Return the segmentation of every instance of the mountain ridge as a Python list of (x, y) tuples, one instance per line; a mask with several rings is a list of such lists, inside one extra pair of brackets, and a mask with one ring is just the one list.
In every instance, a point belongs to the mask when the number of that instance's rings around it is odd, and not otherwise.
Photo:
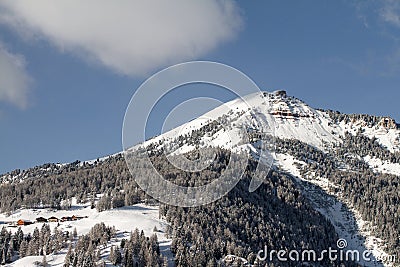
[[(216, 220), (225, 221), (211, 207), (220, 209), (233, 204), (232, 212), (237, 214), (244, 202), (251, 206), (251, 212), (258, 216), (261, 208), (260, 223), (264, 224), (267, 217), (274, 225), (282, 223), (274, 217), (279, 211), (255, 200), (269, 201), (291, 210), (291, 215), (279, 214), (285, 223), (291, 221), (290, 216), (299, 212), (295, 207), (303, 204), (302, 210), (311, 216), (318, 216), (317, 228), (331, 229), (325, 245), (332, 241), (335, 235), (348, 240), (348, 249), (371, 250), (375, 259), (392, 256), (400, 245), (396, 235), (400, 236), (400, 214), (398, 189), (400, 185), (400, 151), (398, 142), (400, 135), (398, 124), (383, 117), (364, 115), (349, 115), (336, 112), (313, 109), (301, 100), (286, 95), (284, 90), (272, 93), (251, 94), (246, 100), (252, 105), (253, 109), (241, 100), (233, 100), (201, 117), (134, 147), (135, 149), (144, 148), (151, 153), (152, 160), (165, 172), (171, 171), (169, 178), (185, 185), (197, 184), (197, 179), (207, 183), (220, 174), (229, 153), (239, 150), (247, 150), (250, 154), (250, 166), (243, 178), (228, 196), (210, 205), (193, 209), (182, 209), (160, 204), (160, 215), (169, 221), (174, 232), (172, 249), (176, 257), (190, 257), (190, 253), (181, 245), (193, 243), (188, 232), (181, 232), (178, 218), (190, 216), (192, 226), (198, 227), (199, 215), (211, 212)], [(100, 211), (151, 200), (135, 183), (135, 175), (146, 175), (146, 170), (141, 171), (139, 162), (135, 173), (129, 174), (122, 152), (96, 160), (59, 164), (47, 164), (22, 171), (17, 171), (1, 176), (0, 205), (3, 212), (12, 212), (21, 208), (44, 206), (62, 208), (59, 204), (66, 199), (77, 197), (78, 201), (89, 201), (92, 195), (104, 195), (96, 204)], [(217, 149), (220, 161), (207, 170), (207, 176), (195, 173), (193, 177), (169, 168), (165, 155), (186, 155), (191, 158), (198, 150)], [(274, 165), (259, 189), (249, 194), (247, 190), (253, 169), (260, 157), (261, 143), (272, 136)], [(242, 237), (239, 231), (231, 226), (230, 230), (235, 232), (235, 244), (246, 249), (226, 250), (228, 254), (242, 257), (257, 246), (248, 236)], [(382, 264), (362, 262), (365, 266), (397, 266), (387, 261)], [(290, 229), (282, 226), (282, 235)], [(208, 229), (202, 227), (203, 235), (207, 235)], [(241, 217), (240, 226), (248, 219)], [(13, 202), (2, 201), (13, 197)], [(315, 244), (309, 239), (309, 244)]]
[[(271, 93), (267, 92), (261, 92), (263, 97), (267, 97), (271, 101), (272, 109), (269, 113), (273, 115), (274, 119), (274, 123), (277, 127), (272, 134), (276, 134), (276, 137), (287, 139), (297, 139), (320, 149), (324, 150), (324, 141), (327, 143), (337, 142), (348, 132), (355, 136), (360, 131), (367, 137), (372, 139), (376, 138), (380, 144), (387, 148), (391, 152), (400, 152), (400, 125), (393, 119), (389, 117), (364, 114), (345, 114), (338, 111), (319, 109), (314, 109), (296, 97), (288, 96), (285, 90), (279, 90)], [(176, 137), (177, 132), (183, 135), (193, 131), (210, 122), (210, 117), (215, 120), (215, 115), (216, 111), (220, 111), (218, 106), (217, 108), (185, 124), (160, 135), (150, 138), (143, 143), (135, 146), (147, 146), (161, 141), (164, 142)], [(73, 163), (47, 163), (24, 170), (17, 169), (0, 175), (0, 184), (15, 179), (21, 178), (21, 173), (41, 167), (44, 171), (50, 167), (56, 169)], [(248, 107), (237, 99), (224, 104), (230, 106), (230, 112), (235, 109), (242, 112)], [(91, 160), (82, 161), (76, 160), (79, 164), (92, 164), (97, 161), (107, 160), (110, 157), (118, 156), (124, 152), (118, 152), (113, 154)], [(318, 138), (312, 137), (307, 131), (312, 130), (313, 124), (318, 122), (322, 127), (314, 132)], [(303, 131), (287, 131), (288, 128), (296, 129), (304, 122), (304, 118), (307, 118), (306, 122), (308, 129), (302, 128)], [(216, 145), (221, 147), (230, 149), (232, 145), (219, 141), (216, 137)], [(194, 146), (187, 146), (182, 148), (178, 152), (185, 153), (196, 147)], [(252, 95), (256, 97), (260, 94), (256, 93)], [(308, 134), (304, 136), (304, 131)], [(223, 135), (219, 137), (227, 137)], [(237, 142), (241, 140), (233, 140)], [(263, 98), (259, 103), (265, 99)]]

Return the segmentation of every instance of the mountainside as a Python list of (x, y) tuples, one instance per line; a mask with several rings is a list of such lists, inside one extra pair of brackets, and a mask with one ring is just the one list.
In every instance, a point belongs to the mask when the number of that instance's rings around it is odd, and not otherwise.
[[(246, 96), (243, 101), (239, 99), (231, 101), (205, 114), (199, 118), (162, 135), (145, 142), (145, 145), (158, 142), (167, 143), (179, 136), (183, 136), (190, 133), (201, 131), (203, 135), (200, 139), (200, 144), (219, 146), (225, 148), (230, 148), (240, 144), (243, 140), (239, 139), (233, 140), (231, 144), (224, 141), (227, 136), (236, 136), (232, 133), (243, 123), (247, 130), (261, 132), (267, 130), (278, 138), (289, 139), (295, 139), (315, 147), (321, 150), (325, 150), (335, 143), (340, 142), (347, 132), (356, 135), (358, 131), (370, 138), (375, 137), (379, 143), (391, 152), (400, 152), (400, 127), (392, 118), (366, 115), (349, 115), (327, 110), (315, 110), (300, 100), (294, 97), (287, 96), (285, 91), (277, 91), (273, 93), (254, 94)], [(181, 151), (187, 151), (194, 147), (187, 144), (180, 148)], [(200, 134), (196, 134), (197, 139)]]
[[(346, 250), (372, 250), (374, 262), (332, 260), (312, 261), (314, 266), (357, 266), (399, 266), (392, 258), (397, 255), (400, 244), (400, 126), (391, 118), (366, 115), (349, 115), (327, 110), (315, 110), (297, 98), (288, 96), (284, 90), (271, 93), (260, 93), (247, 96), (244, 102), (239, 99), (227, 103), (186, 124), (138, 145), (132, 149), (146, 148), (151, 154), (151, 160), (157, 169), (176, 184), (190, 186), (208, 183), (219, 177), (226, 167), (230, 154), (246, 150), (251, 156), (244, 176), (232, 191), (216, 202), (196, 208), (183, 208), (160, 204), (159, 213), (169, 224), (166, 234), (172, 238), (172, 250), (176, 266), (215, 266), (219, 264), (232, 265), (234, 261), (244, 264), (266, 264), (257, 260), (257, 252), (267, 246), (271, 249), (297, 250), (312, 249), (319, 251), (337, 246), (336, 241), (340, 238), (347, 240)], [(100, 212), (143, 202), (157, 204), (135, 182), (135, 177), (148, 175), (149, 171), (138, 159), (132, 179), (122, 153), (94, 161), (65, 164), (47, 164), (23, 171), (17, 170), (0, 176), (0, 212), (12, 214), (22, 208), (37, 208), (50, 207), (60, 209), (69, 209), (65, 202), (75, 197), (79, 203), (91, 203)], [(217, 153), (212, 163), (204, 170), (189, 173), (179, 170), (168, 161), (182, 154), (189, 158), (196, 158), (200, 152)], [(271, 170), (257, 190), (249, 194), (249, 186), (256, 170), (257, 160), (274, 161)], [(267, 266), (301, 266), (299, 262), (281, 262), (275, 257)], [(262, 155), (262, 144), (266, 144), (271, 154), (269, 159)]]

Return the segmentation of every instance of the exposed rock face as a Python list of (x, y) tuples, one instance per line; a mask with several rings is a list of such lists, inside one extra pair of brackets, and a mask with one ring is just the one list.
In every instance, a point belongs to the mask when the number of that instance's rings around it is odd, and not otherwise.
[(267, 95), (269, 97), (272, 107), (271, 114), (278, 117), (282, 118), (291, 119), (295, 119), (303, 117), (306, 118), (314, 118), (316, 115), (306, 104), (295, 98), (290, 96), (287, 96), (286, 91), (282, 90), (272, 92), (274, 93)]
[(286, 97), (287, 96), (287, 92), (284, 90), (276, 90), (278, 91), (274, 91), (273, 93), (278, 96), (281, 96)]
[(383, 118), (379, 123), (379, 126), (381, 126), (388, 129), (395, 129), (397, 128), (397, 124), (396, 124), (395, 120), (389, 117), (385, 117), (387, 118)]

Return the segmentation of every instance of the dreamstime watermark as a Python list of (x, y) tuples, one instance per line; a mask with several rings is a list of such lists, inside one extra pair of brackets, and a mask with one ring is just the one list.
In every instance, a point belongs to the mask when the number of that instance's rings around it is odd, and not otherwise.
[[(137, 184), (150, 196), (164, 203), (184, 207), (193, 207), (208, 204), (217, 200), (228, 193), (239, 181), (242, 177), (248, 164), (250, 151), (242, 152), (249, 140), (248, 135), (249, 128), (256, 128), (265, 135), (274, 136), (273, 120), (268, 118), (269, 114), (270, 103), (264, 99), (264, 95), (259, 88), (247, 75), (232, 67), (219, 63), (204, 61), (194, 61), (171, 66), (155, 74), (148, 79), (137, 89), (128, 106), (125, 114), (122, 132), (124, 156), (128, 167)], [(231, 150), (229, 161), (218, 178), (207, 184), (199, 186), (181, 186), (166, 179), (160, 171), (155, 168), (149, 154), (154, 147), (151, 142), (146, 142), (146, 133), (149, 117), (157, 104), (170, 92), (176, 88), (197, 83), (208, 84), (221, 87), (237, 96), (234, 106), (222, 103), (218, 113), (207, 113), (200, 126), (189, 122), (179, 128), (178, 132), (168, 133), (159, 138), (172, 139), (171, 143), (164, 142), (163, 150), (167, 159), (174, 167), (186, 172), (198, 172), (204, 170), (215, 159), (215, 155), (209, 155), (202, 148), (215, 148), (222, 145), (211, 138), (196, 139), (191, 147), (197, 147), (200, 155), (198, 160), (190, 160), (183, 155), (182, 147), (175, 148), (173, 138), (186, 135), (206, 124), (220, 124), (220, 128), (224, 129), (223, 148)], [(250, 192), (255, 191), (263, 182), (273, 162), (273, 158), (269, 148), (273, 147), (275, 141), (271, 138), (267, 140), (259, 140), (257, 155), (258, 163), (249, 187)], [(224, 114), (235, 114), (239, 112), (243, 112), (240, 123), (236, 123), (234, 126), (220, 120), (220, 116)], [(145, 175), (138, 175), (136, 170), (138, 163), (149, 171)], [(199, 96), (184, 101), (186, 105), (192, 101), (199, 101)], [(161, 139), (156, 139), (153, 144), (159, 146), (163, 143)], [(138, 129), (142, 131), (142, 135), (138, 140)], [(173, 147), (172, 151), (167, 151), (167, 147)], [(243, 149), (235, 150), (239, 145)]]
[(338, 239), (336, 245), (338, 249), (330, 247), (327, 249), (318, 252), (314, 250), (277, 250), (271, 249), (270, 251), (266, 245), (262, 250), (258, 251), (257, 255), (257, 259), (263, 262), (268, 261), (272, 262), (276, 260), (283, 262), (293, 261), (294, 262), (319, 262), (327, 260), (332, 261), (338, 261), (367, 262), (388, 262), (393, 263), (397, 262), (397, 255), (378, 255), (374, 256), (371, 250), (362, 250), (364, 251), (347, 249), (348, 244), (346, 239)]

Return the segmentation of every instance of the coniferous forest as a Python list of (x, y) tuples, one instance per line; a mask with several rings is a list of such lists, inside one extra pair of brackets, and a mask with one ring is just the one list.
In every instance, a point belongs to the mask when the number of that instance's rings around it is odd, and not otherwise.
[[(67, 165), (47, 164), (23, 171), (16, 170), (1, 177), (0, 208), (3, 213), (11, 213), (21, 208), (50, 207), (56, 209), (69, 209), (66, 200), (76, 197), (78, 202), (91, 203), (99, 212), (140, 203), (159, 205), (159, 215), (169, 223), (167, 234), (172, 240), (171, 248), (176, 266), (223, 266), (222, 259), (227, 255), (235, 255), (256, 266), (265, 266), (265, 262), (258, 261), (255, 253), (266, 245), (278, 249), (292, 250), (313, 249), (317, 251), (336, 246), (336, 242), (339, 237), (330, 221), (315, 209), (307, 196), (303, 194), (299, 181), (276, 166), (266, 175), (264, 183), (253, 194), (247, 191), (257, 162), (250, 160), (244, 176), (232, 191), (214, 203), (195, 208), (183, 208), (160, 204), (143, 192), (132, 177), (121, 154), (91, 163), (77, 161)], [(346, 133), (342, 142), (324, 152), (314, 147), (293, 139), (276, 139), (276, 153), (287, 154), (307, 164), (299, 166), (302, 177), (318, 176), (327, 179), (338, 187), (334, 188), (358, 211), (364, 220), (372, 223), (374, 234), (385, 240), (387, 253), (397, 253), (400, 246), (400, 215), (399, 176), (374, 172), (362, 159), (348, 155), (377, 157), (395, 163), (400, 163), (400, 153), (391, 152), (377, 142), (359, 133), (355, 135)], [(72, 231), (68, 234), (57, 231), (51, 233), (46, 225), (30, 234), (24, 234), (20, 228), (16, 234), (12, 234), (4, 227), (0, 233), (0, 264), (6, 264), (20, 257), (31, 255), (42, 255), (68, 248), (65, 266), (97, 266), (101, 264), (99, 249), (116, 235), (116, 229), (109, 225), (97, 224), (88, 234), (80, 236)], [(137, 229), (127, 239), (112, 247), (109, 260), (117, 266), (164, 266), (168, 261), (161, 255), (156, 235), (147, 237)], [(159, 171), (168, 174), (168, 178), (176, 184), (187, 185), (210, 182), (221, 174), (231, 153), (218, 147), (214, 162), (205, 170), (188, 174), (173, 168), (161, 151), (151, 153), (151, 160)], [(355, 262), (325, 261), (317, 263), (321, 266), (358, 266)], [(134, 175), (148, 176), (149, 172), (138, 160)], [(266, 266), (299, 266), (298, 263), (272, 261)], [(346, 120), (346, 117), (332, 113), (337, 120)], [(188, 157), (196, 157), (196, 151), (188, 153)], [(102, 194), (101, 198), (95, 201), (96, 194)], [(253, 140), (262, 137), (252, 136)]]

